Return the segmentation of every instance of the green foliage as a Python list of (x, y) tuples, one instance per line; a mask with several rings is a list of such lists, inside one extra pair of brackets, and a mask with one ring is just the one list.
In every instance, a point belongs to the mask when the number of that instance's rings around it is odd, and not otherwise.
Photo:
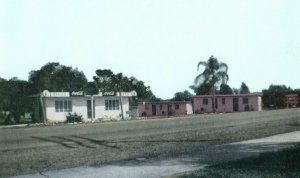
[(137, 92), (137, 97), (133, 98), (133, 102), (144, 101), (159, 101), (160, 99), (155, 96), (151, 90), (149, 86), (145, 86), (144, 82), (139, 80), (134, 77), (129, 78), (125, 76), (121, 73), (114, 74), (114, 73), (107, 69), (103, 70), (100, 69), (96, 70), (96, 76), (93, 77), (95, 84), (96, 82), (97, 89), (98, 89), (103, 92), (104, 91), (123, 91), (128, 92), (133, 91), (133, 90)]
[(198, 71), (200, 66), (204, 66), (205, 67), (204, 71), (197, 76), (194, 81), (194, 85), (190, 87), (197, 95), (202, 94), (206, 94), (210, 93), (213, 88), (218, 86), (222, 84), (226, 84), (229, 79), (229, 77), (227, 73), (228, 69), (228, 68), (227, 64), (218, 61), (218, 59), (213, 56), (211, 56), (208, 60), (207, 62), (201, 60), (198, 64)]
[(201, 84), (198, 86), (193, 85), (189, 87), (197, 94), (195, 95), (207, 95), (211, 94), (211, 90), (213, 86), (213, 84), (212, 83), (208, 81), (209, 82), (205, 82)]
[(240, 94), (249, 94), (250, 92), (250, 91), (247, 85), (243, 82), (242, 82), (240, 90)]
[(68, 113), (67, 117), (66, 115), (67, 120), (66, 121), (67, 123), (82, 122), (82, 115), (78, 115), (77, 113)]
[(225, 84), (221, 84), (219, 93), (222, 94), (233, 94), (233, 91), (229, 85)]
[(180, 92), (175, 93), (173, 98), (171, 99), (174, 101), (188, 101), (192, 95), (189, 91), (185, 90), (186, 91)]
[(31, 84), (26, 81), (20, 80), (16, 78), (11, 78), (13, 79), (7, 80), (1, 79), (0, 82), (0, 112), (2, 112), (0, 116), (0, 122), (7, 124), (14, 123), (20, 123), (21, 116), (25, 114), (25, 112), (30, 112), (31, 108), (31, 99), (27, 96), (36, 92)]
[(264, 105), (264, 106), (272, 108), (285, 108), (286, 106), (286, 97), (285, 95), (292, 93), (293, 93), (293, 90), (289, 87), (284, 86), (286, 85), (270, 85), (268, 89), (263, 90), (262, 101)]
[(43, 90), (56, 91), (79, 91), (84, 89), (87, 84), (87, 80), (83, 72), (80, 71), (79, 72), (77, 68), (73, 69), (72, 67), (65, 66), (58, 63), (47, 63), (46, 65), (42, 66), (40, 70), (32, 71), (29, 74), (29, 82), (34, 86), (37, 91), (42, 92)]
[(93, 95), (98, 94), (98, 91), (97, 86), (95, 82), (88, 82), (87, 87), (86, 85), (85, 91), (87, 95)]

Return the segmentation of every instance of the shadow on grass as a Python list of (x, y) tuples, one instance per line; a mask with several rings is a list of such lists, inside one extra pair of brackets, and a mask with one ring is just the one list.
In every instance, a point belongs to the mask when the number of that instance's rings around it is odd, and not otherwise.
[(49, 138), (40, 137), (32, 136), (32, 138), (39, 140), (45, 141), (48, 142), (56, 143), (68, 148), (77, 148), (75, 147), (70, 145), (58, 140)]
[(263, 153), (258, 156), (254, 157), (244, 158), (239, 160), (213, 165), (193, 172), (179, 177), (184, 178), (210, 177), (222, 177), (226, 178), (233, 177), (243, 177), (247, 178), (254, 177), (276, 177), (274, 178), (281, 177), (279, 178), (288, 177), (300, 177), (300, 145), (298, 145), (293, 148), (274, 152)]
[[(170, 139), (166, 140), (167, 139), (149, 140), (116, 140), (118, 141), (110, 140), (98, 140), (85, 137), (76, 135), (71, 135), (71, 137), (76, 138), (74, 139), (66, 137), (55, 136), (47, 137), (39, 137), (33, 136), (32, 138), (48, 142), (56, 143), (68, 148), (77, 148), (77, 147), (73, 145), (75, 144), (82, 147), (95, 149), (97, 147), (86, 144), (86, 141), (90, 142), (90, 143), (116, 149), (120, 149), (120, 147), (112, 144), (131, 143), (183, 143), (188, 142), (186, 143), (199, 142), (207, 142), (220, 141), (220, 139), (210, 139), (212, 140), (204, 139), (178, 139), (174, 140)], [(84, 140), (84, 141), (75, 140), (79, 139)]]
[(82, 142), (76, 140), (63, 137), (53, 136), (52, 137), (52, 138), (56, 138), (62, 140), (63, 141), (67, 141), (72, 142), (80, 146), (87, 148), (91, 148), (95, 149), (96, 147), (91, 146), (87, 145)]
[(113, 145), (109, 145), (109, 143), (112, 143), (104, 140), (97, 140), (93, 139), (80, 136), (75, 135), (71, 135), (73, 136), (71, 137), (78, 138), (89, 141), (92, 143), (99, 145), (105, 146), (107, 147), (120, 149), (120, 147)]

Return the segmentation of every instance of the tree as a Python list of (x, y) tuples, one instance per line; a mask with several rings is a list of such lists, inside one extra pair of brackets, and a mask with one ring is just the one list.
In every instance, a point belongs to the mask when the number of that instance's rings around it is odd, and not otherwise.
[(85, 93), (88, 95), (93, 95), (98, 94), (98, 90), (96, 85), (95, 82), (88, 82), (88, 83), (85, 89)]
[(211, 94), (211, 89), (213, 86), (212, 87), (212, 82), (204, 82), (198, 86), (193, 85), (189, 87), (197, 94), (195, 95), (207, 95)]
[(185, 90), (186, 91), (180, 92), (175, 93), (173, 98), (171, 99), (174, 101), (188, 101), (192, 95), (189, 91)]
[(123, 91), (128, 92), (133, 91), (133, 90), (137, 92), (137, 97), (133, 97), (132, 101), (134, 104), (139, 101), (154, 101), (161, 100), (155, 96), (151, 90), (149, 86), (145, 86), (144, 82), (137, 79), (138, 78), (132, 77), (127, 77), (125, 76), (121, 73), (114, 74), (111, 70), (107, 69), (99, 69), (97, 70), (96, 71), (96, 76), (93, 77), (94, 81), (95, 82), (98, 89), (103, 92), (104, 91)]
[(293, 91), (290, 87), (288, 87), (284, 86), (286, 85), (270, 85), (269, 88), (262, 91), (263, 92), (262, 99), (264, 106), (269, 107), (273, 107), (277, 109), (278, 108), (282, 108), (286, 107), (286, 95), (294, 92)]
[(227, 64), (218, 61), (218, 59), (211, 55), (207, 62), (203, 61), (200, 61), (197, 66), (198, 72), (200, 66), (204, 66), (205, 67), (204, 71), (197, 76), (194, 81), (194, 87), (191, 88), (196, 88), (201, 86), (201, 84), (205, 83), (209, 85), (207, 86), (211, 86), (210, 90), (213, 95), (213, 111), (215, 112), (215, 88), (221, 84), (226, 84), (229, 79), (228, 74), (227, 75), (228, 68)]
[(105, 70), (99, 69), (97, 70), (95, 71), (97, 72), (95, 72), (97, 76), (94, 76), (93, 78), (95, 82), (98, 89), (103, 92), (104, 91), (114, 91), (114, 87), (111, 81), (111, 79), (113, 76), (114, 75), (112, 71), (108, 69), (103, 69)]
[(221, 84), (220, 89), (220, 94), (233, 94), (233, 91), (229, 85), (225, 84)]
[(77, 68), (73, 69), (72, 67), (65, 66), (58, 63), (48, 63), (43, 66), (42, 66), (40, 70), (31, 71), (29, 74), (29, 81), (35, 88), (38, 92), (42, 92), (43, 90), (56, 91), (78, 91), (82, 90), (86, 87), (87, 83), (87, 80), (83, 72), (78, 70)]
[(250, 92), (250, 91), (247, 85), (243, 82), (242, 82), (240, 90), (240, 94), (249, 94)]
[(17, 123), (20, 123), (21, 116), (25, 114), (25, 112), (29, 112), (31, 108), (31, 102), (29, 97), (27, 96), (33, 94), (35, 91), (32, 86), (31, 84), (26, 81), (20, 80), (16, 78), (13, 78), (9, 80), (0, 79), (0, 99), (1, 97), (0, 104), (1, 120), (4, 120), (4, 123), (7, 124), (11, 123), (13, 121)]

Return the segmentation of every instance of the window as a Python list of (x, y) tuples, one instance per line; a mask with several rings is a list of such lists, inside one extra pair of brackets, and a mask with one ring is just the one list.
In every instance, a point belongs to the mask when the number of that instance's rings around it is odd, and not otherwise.
[(72, 102), (69, 100), (56, 100), (55, 103), (55, 112), (72, 112)]
[(149, 110), (149, 105), (147, 103), (145, 106), (146, 111), (147, 110)]
[(226, 102), (225, 98), (222, 98), (222, 104), (225, 105), (226, 103)]
[(208, 105), (208, 98), (203, 98), (203, 103), (204, 105)]
[(176, 104), (175, 106), (175, 110), (179, 110), (179, 104)]
[(160, 105), (160, 110), (162, 110), (162, 105)]
[(243, 98), (243, 104), (248, 104), (248, 98)]
[(105, 100), (105, 110), (119, 110), (119, 100)]

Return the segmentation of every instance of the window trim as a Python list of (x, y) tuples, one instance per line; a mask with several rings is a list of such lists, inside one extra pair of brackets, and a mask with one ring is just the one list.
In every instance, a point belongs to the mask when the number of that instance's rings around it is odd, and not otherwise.
[(55, 100), (55, 112), (72, 112), (73, 110), (72, 100)]
[(208, 103), (208, 98), (203, 98), (202, 103), (204, 105), (208, 105), (209, 101)]
[(105, 100), (105, 109), (106, 111), (113, 110), (119, 110), (120, 108), (120, 103), (118, 99), (111, 99), (113, 100), (109, 99), (107, 100)]
[(248, 97), (244, 97), (243, 100), (243, 104), (249, 104), (249, 98)]

